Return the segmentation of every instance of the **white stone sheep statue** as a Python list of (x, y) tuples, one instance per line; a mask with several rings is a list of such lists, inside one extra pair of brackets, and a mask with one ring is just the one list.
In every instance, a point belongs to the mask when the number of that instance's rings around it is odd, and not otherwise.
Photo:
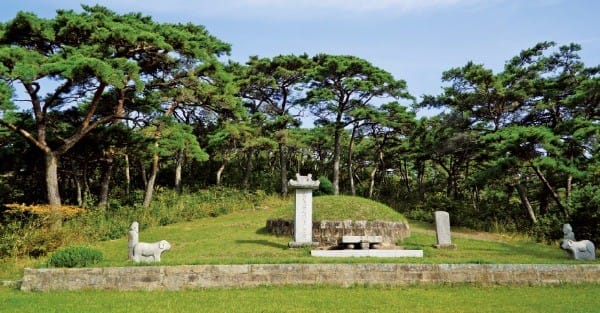
[(158, 241), (160, 242), (150, 243), (140, 242), (135, 245), (133, 249), (133, 261), (137, 263), (142, 262), (161, 262), (161, 254), (165, 251), (170, 249), (171, 245), (165, 240)]
[(595, 247), (593, 243), (589, 240), (574, 241), (569, 239), (564, 239), (561, 244), (561, 248), (567, 251), (567, 254), (572, 258), (578, 260), (595, 260)]

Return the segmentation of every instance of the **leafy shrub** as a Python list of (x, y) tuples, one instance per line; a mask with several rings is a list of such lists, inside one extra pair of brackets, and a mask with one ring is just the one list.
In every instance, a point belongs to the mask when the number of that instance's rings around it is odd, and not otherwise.
[(434, 221), (434, 216), (433, 211), (434, 210), (425, 208), (424, 205), (418, 204), (419, 205), (415, 205), (413, 209), (409, 210), (407, 210), (404, 214), (409, 218), (414, 220), (427, 222), (430, 223)]
[[(573, 191), (571, 206), (572, 206), (571, 224), (576, 237), (576, 239), (588, 239), (594, 242), (598, 247), (600, 244), (600, 186), (587, 186)], [(556, 227), (559, 228), (560, 224)]]
[(23, 215), (29, 215), (46, 216), (50, 215), (54, 211), (62, 216), (71, 217), (78, 214), (85, 212), (85, 210), (81, 208), (74, 206), (70, 206), (64, 205), (57, 208), (53, 208), (49, 205), (45, 204), (39, 205), (33, 205), (11, 204), (5, 204), (4, 206), (8, 208), (4, 213), (6, 214)]
[(315, 190), (314, 193), (315, 196), (324, 195), (333, 195), (333, 185), (331, 181), (325, 176), (320, 176), (318, 179), (320, 183), (319, 186), (318, 190)]
[(54, 229), (49, 226), (45, 226), (39, 231), (30, 230), (26, 237), (24, 239), (24, 254), (34, 257), (44, 256), (48, 254), (62, 246), (67, 235), (64, 229)]
[(122, 237), (126, 234), (128, 229), (128, 225), (122, 222), (117, 220), (112, 220), (114, 221), (109, 220), (105, 225), (105, 227), (100, 235), (99, 239), (103, 241), (117, 239)]
[(48, 261), (48, 265), (54, 267), (85, 267), (96, 264), (102, 261), (103, 257), (101, 251), (92, 248), (84, 247), (67, 247), (58, 250), (52, 254)]
[(55, 250), (62, 245), (67, 236), (65, 229), (54, 229), (51, 225), (51, 220), (47, 219), (11, 219), (13, 216), (2, 216), (5, 218), (0, 223), (0, 259), (11, 256), (15, 257), (24, 256), (38, 257), (43, 256)]
[(559, 215), (555, 214), (549, 214), (538, 217), (538, 223), (532, 226), (530, 231), (532, 236), (539, 242), (545, 242), (550, 243), (554, 240), (561, 239), (564, 235), (562, 231), (562, 225), (564, 222), (564, 220), (561, 213), (559, 217)]
[(9, 223), (0, 223), (0, 259), (10, 256), (19, 256), (22, 244), (21, 239), (24, 233), (24, 228), (23, 223), (18, 221), (14, 221)]

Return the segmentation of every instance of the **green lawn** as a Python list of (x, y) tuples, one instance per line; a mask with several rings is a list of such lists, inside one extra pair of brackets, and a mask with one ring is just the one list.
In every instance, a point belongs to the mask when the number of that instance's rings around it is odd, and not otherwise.
[(144, 312), (347, 312), (479, 312), (547, 312), (598, 312), (600, 301), (597, 296), (600, 292), (600, 285), (568, 285), (533, 287), (477, 287), (460, 285), (454, 286), (365, 287), (359, 286), (344, 288), (325, 286), (307, 286), (263, 287), (243, 289), (207, 289), (183, 291), (139, 292), (94, 291), (33, 293), (25, 293), (12, 290), (0, 289), (0, 311), (25, 313), (54, 312), (68, 313), (73, 312), (125, 312), (129, 313)]
[[(75, 312), (90, 311), (97, 312), (223, 312), (597, 312), (600, 305), (600, 284), (572, 285), (567, 284), (558, 286), (484, 287), (460, 285), (393, 287), (356, 286), (349, 288), (326, 286), (304, 286), (264, 287), (241, 289), (207, 289), (172, 292), (163, 291), (153, 292), (83, 291), (73, 292), (24, 293), (7, 287), (0, 287), (0, 312)], [(425, 257), (421, 259), (410, 258), (388, 259), (371, 258), (327, 259), (310, 257), (308, 250), (288, 249), (287, 244), (292, 238), (272, 236), (265, 231), (265, 222), (282, 203), (263, 204), (260, 209), (240, 211), (227, 215), (148, 229), (140, 231), (140, 240), (150, 242), (165, 239), (171, 242), (172, 250), (164, 253), (161, 265), (194, 264), (366, 262), (427, 263), (574, 263), (556, 245), (550, 246), (519, 239), (498, 237), (492, 241), (472, 238), (488, 238), (481, 234), (457, 231), (453, 241), (459, 247), (455, 250), (439, 250), (431, 247), (435, 242), (432, 225), (412, 222), (413, 235), (402, 243), (407, 249), (423, 249)], [(96, 245), (104, 254), (104, 260), (100, 266), (133, 266), (127, 259), (127, 238), (101, 242)], [(18, 279), (20, 274), (14, 271), (1, 273), (2, 279)], [(42, 264), (43, 260), (27, 262)]]
[[(150, 242), (166, 239), (172, 244), (172, 249), (163, 254), (163, 265), (186, 264), (233, 264), (256, 263), (306, 263), (329, 262), (384, 262), (407, 263), (534, 263), (582, 263), (567, 258), (565, 253), (557, 245), (549, 246), (528, 241), (508, 239), (504, 242), (480, 240), (460, 237), (453, 238), (453, 242), (459, 247), (455, 250), (442, 250), (431, 247), (436, 243), (435, 234), (422, 232), (433, 229), (432, 225), (419, 223), (419, 227), (414, 229), (411, 236), (400, 244), (409, 249), (424, 249), (424, 258), (401, 258), (391, 259), (369, 258), (332, 259), (311, 257), (308, 250), (289, 249), (287, 245), (291, 238), (283, 236), (278, 237), (267, 233), (265, 229), (265, 222), (273, 213), (273, 207), (260, 210), (235, 212), (227, 215), (150, 229), (140, 232), (140, 240)], [(127, 238), (121, 239), (99, 243), (98, 247), (103, 251), (105, 260), (101, 266), (127, 266)]]

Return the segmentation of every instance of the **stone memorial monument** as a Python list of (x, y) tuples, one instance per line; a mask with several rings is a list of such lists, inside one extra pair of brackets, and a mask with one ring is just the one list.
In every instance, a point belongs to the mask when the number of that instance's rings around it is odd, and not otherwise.
[(450, 249), (456, 249), (456, 245), (451, 243), (450, 222), (449, 213), (444, 211), (437, 211), (434, 213), (435, 215), (436, 232), (437, 244), (433, 246), (437, 248)]
[(312, 191), (319, 187), (320, 181), (312, 181), (312, 175), (302, 176), (298, 173), (295, 180), (291, 179), (288, 183), (288, 188), (291, 190), (295, 190), (295, 200), (294, 241), (289, 243), (290, 247), (295, 248), (307, 246), (318, 246), (320, 243), (312, 241)]

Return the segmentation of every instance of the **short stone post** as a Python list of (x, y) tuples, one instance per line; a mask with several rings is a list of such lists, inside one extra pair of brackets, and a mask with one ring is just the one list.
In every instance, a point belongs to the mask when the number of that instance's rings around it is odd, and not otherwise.
[(129, 260), (133, 260), (133, 251), (135, 246), (139, 241), (139, 223), (135, 220), (131, 225), (129, 229), (128, 236), (128, 258)]
[(567, 240), (571, 240), (575, 241), (575, 236), (572, 227), (569, 223), (565, 223), (567, 224), (563, 224), (563, 231), (564, 237), (563, 239)]
[(449, 213), (444, 211), (436, 211), (435, 214), (436, 233), (437, 243), (434, 247), (439, 248), (452, 249), (456, 249), (456, 245), (452, 244), (451, 241), (450, 224)]
[(288, 183), (288, 188), (291, 190), (295, 190), (295, 215), (294, 242), (290, 242), (289, 246), (293, 248), (308, 246), (318, 246), (320, 243), (312, 241), (312, 191), (318, 188), (320, 181), (312, 181), (312, 175), (302, 176), (300, 174), (296, 174), (296, 180), (291, 179)]

